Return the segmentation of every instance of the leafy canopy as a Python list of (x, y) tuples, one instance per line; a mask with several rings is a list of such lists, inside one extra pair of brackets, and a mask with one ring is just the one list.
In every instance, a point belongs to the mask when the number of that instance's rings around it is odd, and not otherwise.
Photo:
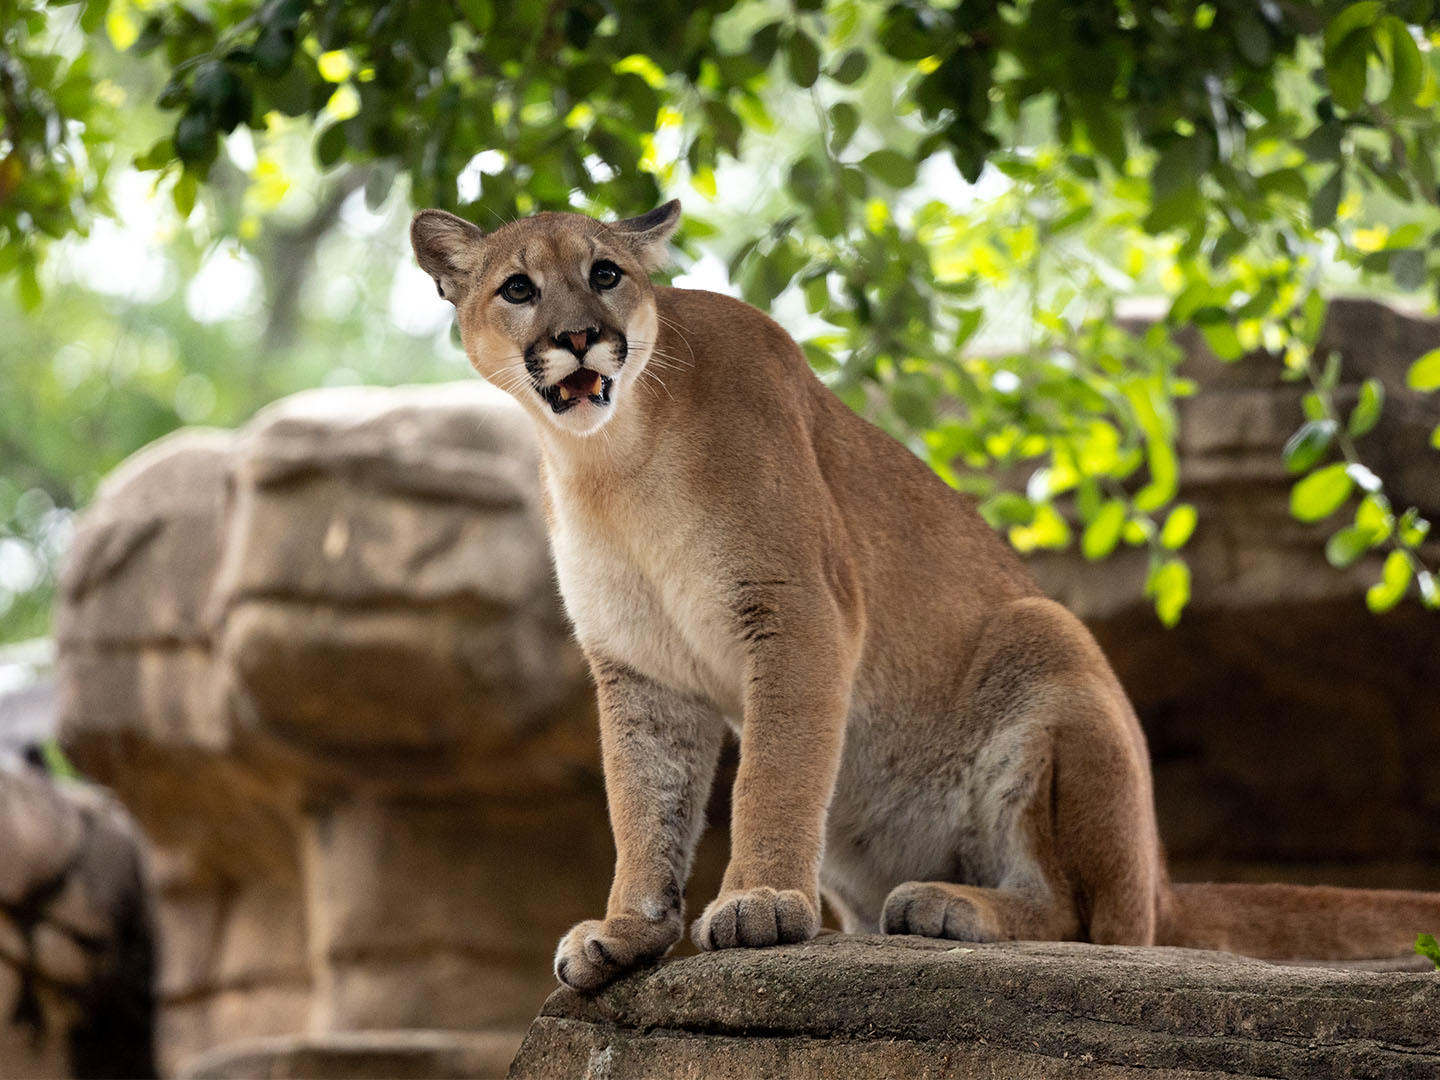
[[(372, 203), (403, 173), (415, 204), (446, 207), (484, 224), (545, 208), (637, 213), (686, 185), (716, 203), (690, 215), (684, 242), (725, 256), (730, 279), (758, 306), (793, 310), (812, 363), (841, 395), (909, 441), (952, 484), (984, 495), (984, 513), (1022, 549), (1079, 545), (1088, 558), (1103, 558), (1125, 542), (1150, 550), (1149, 590), (1165, 623), (1177, 621), (1189, 597), (1189, 571), (1180, 553), (1197, 524), (1194, 508), (1177, 503), (1176, 399), (1194, 389), (1177, 374), (1173, 331), (1193, 326), (1225, 361), (1262, 349), (1308, 390), (1306, 422), (1286, 448), (1295, 518), (1337, 526), (1325, 550), (1337, 567), (1381, 551), (1370, 607), (1384, 611), (1415, 586), (1426, 605), (1440, 608), (1440, 587), (1419, 554), (1429, 526), (1415, 509), (1393, 506), (1382, 480), (1361, 461), (1361, 440), (1384, 420), (1384, 388), (1372, 379), (1342, 411), (1338, 361), (1315, 353), (1328, 290), (1342, 281), (1430, 296), (1440, 255), (1436, 168), (1440, 16), (1431, 0), (1209, 0), (1035, 0), (873, 3), (868, 0), (655, 0), (642, 4), (580, 0), (345, 0), (190, 3), (94, 0), (65, 6), (1, 0), (0, 87), (8, 104), (0, 153), (0, 237), (25, 299), (39, 302), (34, 270), (45, 242), (105, 210), (105, 148), (117, 114), (85, 63), (56, 52), (53, 24), (75, 10), (81, 30), (159, 67), (169, 132), (137, 157), (167, 185), (182, 216), (226, 163), (226, 135), (242, 127), (262, 138), (284, 116), (311, 122), (317, 163), (335, 171), (363, 167)], [(1166, 318), (1138, 336), (1119, 327), (1115, 302), (1139, 291), (1168, 297)], [(1415, 362), (1409, 384), (1428, 393), (1440, 383), (1435, 355)], [(1026, 491), (996, 490), (994, 476), (1028, 470)]]

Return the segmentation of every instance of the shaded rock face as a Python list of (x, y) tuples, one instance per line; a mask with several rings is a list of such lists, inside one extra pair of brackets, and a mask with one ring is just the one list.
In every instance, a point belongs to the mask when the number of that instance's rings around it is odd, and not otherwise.
[(562, 988), (553, 994), (529, 1031), (510, 1071), (511, 1080), (604, 1080), (728, 1080), (762, 1076), (823, 1080), (835, 1077), (1015, 1078), (1022, 1080), (1235, 1077), (1295, 1078), (1427, 1078), (1440, 1074), (1440, 1045), (1428, 1020), (1440, 1007), (1440, 979), (1431, 974), (1378, 973), (1279, 967), (1223, 954), (1059, 943), (1014, 943), (966, 946), (920, 938), (830, 935), (806, 944), (754, 950), (740, 949), (677, 960), (637, 973), (590, 998)]
[(57, 782), (24, 765), (0, 767), (0, 947), (0, 1075), (32, 1077), (142, 1077), (154, 1075), (153, 1000), (154, 937), (149, 898), (145, 886), (139, 838), (128, 815), (108, 795), (87, 785)]
[(528, 422), (512, 403), (477, 382), (436, 388), (305, 393), (270, 408), (239, 433), (184, 431), (139, 453), (110, 477), (80, 522), (61, 583), (56, 674), (62, 740), (80, 769), (116, 790), (151, 838), (164, 961), (159, 974), (161, 1057), (166, 1070), (214, 1045), (256, 1036), (420, 1027), (513, 1031), (510, 1045), (553, 985), (549, 958), (565, 926), (602, 908), (611, 864), (591, 688), (553, 591)]
[[(1221, 364), (1196, 337), (1187, 339), (1183, 372), (1197, 381), (1200, 392), (1180, 403), (1181, 499), (1196, 504), (1201, 521), (1184, 554), (1194, 573), (1193, 601), (1175, 630), (1162, 631), (1142, 594), (1147, 556), (1136, 548), (1090, 564), (1074, 552), (1035, 556), (1029, 563), (1046, 590), (1082, 616), (1094, 631), (1140, 715), (1150, 744), (1161, 830), (1177, 879), (1275, 880), (1440, 889), (1440, 792), (1431, 765), (1440, 750), (1440, 621), (1411, 598), (1381, 618), (1368, 614), (1363, 593), (1379, 575), (1380, 554), (1341, 572), (1325, 562), (1324, 540), (1348, 519), (1307, 526), (1290, 518), (1282, 447), (1304, 419), (1301, 400), (1309, 385), (1280, 381), (1278, 363), (1258, 356)], [(1408, 316), (1371, 300), (1333, 300), (1319, 347), (1342, 357), (1337, 403), (1347, 415), (1365, 378), (1379, 378), (1387, 390), (1383, 423), (1356, 446), (1401, 506), (1416, 505), (1432, 521), (1440, 522), (1440, 460), (1427, 442), (1440, 419), (1440, 401), (1405, 388), (1405, 370), (1416, 357), (1440, 345), (1440, 320)], [(1440, 563), (1440, 542), (1425, 548), (1429, 565)]]

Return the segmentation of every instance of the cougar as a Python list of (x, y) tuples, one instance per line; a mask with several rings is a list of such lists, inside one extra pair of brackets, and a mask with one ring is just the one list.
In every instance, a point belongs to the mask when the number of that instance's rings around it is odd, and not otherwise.
[(1270, 958), (1356, 959), (1407, 952), (1417, 930), (1440, 926), (1440, 894), (1282, 885), (1170, 884), (1157, 829), (1146, 743), (1132, 707), (1096, 642), (1078, 619), (1042, 594), (1017, 557), (973, 508), (902, 445), (849, 409), (813, 375), (796, 343), (767, 315), (723, 294), (653, 286), (648, 275), (663, 265), (680, 206), (673, 201), (645, 215), (605, 225), (580, 214), (542, 213), (489, 232), (442, 210), (420, 210), (410, 228), (417, 261), (456, 309), (464, 350), (478, 373), (513, 396), (533, 418), (541, 452), (541, 483), (560, 591), (597, 686), (605, 786), (618, 860), (604, 918), (579, 923), (559, 942), (554, 973), (568, 986), (587, 991), (664, 954), (683, 934), (684, 891), (725, 731), (739, 733), (729, 860), (720, 892), (690, 928), (701, 949), (799, 942), (818, 933), (822, 892), (846, 931), (913, 934), (975, 942), (1030, 939), (1194, 946)]

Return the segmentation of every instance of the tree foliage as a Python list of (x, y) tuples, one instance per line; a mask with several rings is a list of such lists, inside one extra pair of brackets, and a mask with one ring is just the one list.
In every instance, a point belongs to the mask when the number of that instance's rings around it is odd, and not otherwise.
[[(182, 217), (227, 168), (226, 135), (245, 127), (261, 138), (287, 116), (312, 124), (315, 161), (338, 176), (359, 167), (373, 206), (401, 175), (415, 204), (447, 207), (485, 225), (544, 208), (637, 213), (687, 185), (714, 204), (691, 207), (683, 244), (724, 255), (730, 279), (757, 306), (795, 311), (810, 361), (842, 396), (906, 439), (952, 484), (981, 494), (984, 514), (1021, 549), (1069, 546), (1100, 559), (1125, 542), (1148, 547), (1156, 611), (1173, 624), (1189, 599), (1189, 573), (1180, 553), (1197, 524), (1194, 508), (1177, 503), (1176, 400), (1193, 389), (1177, 372), (1173, 332), (1193, 326), (1222, 360), (1262, 351), (1309, 389), (1306, 422), (1286, 448), (1295, 517), (1332, 528), (1326, 552), (1338, 567), (1383, 551), (1370, 606), (1384, 611), (1414, 587), (1427, 605), (1440, 608), (1440, 588), (1418, 552), (1428, 526), (1414, 508), (1397, 507), (1361, 456), (1362, 438), (1384, 420), (1384, 389), (1370, 381), (1346, 414), (1337, 405), (1338, 362), (1315, 352), (1328, 290), (1344, 280), (1430, 298), (1440, 277), (1440, 208), (1436, 172), (1440, 17), (1432, 0), (1165, 0), (881, 1), (654, 0), (643, 5), (601, 0), (267, 0), (263, 3), (87, 0), (70, 8), (2, 0), (18, 16), (0, 41), (0, 88), (27, 86), (0, 160), (0, 224), (27, 280), (47, 191), (66, 192), (44, 232), (62, 232), (104, 205), (104, 166), (66, 172), (64, 156), (103, 149), (113, 116), (82, 62), (48, 53), (46, 25), (75, 10), (81, 30), (156, 68), (166, 131), (136, 159), (166, 184)], [(1116, 324), (1115, 302), (1138, 291), (1170, 299), (1164, 322), (1137, 337)], [(1411, 368), (1410, 385), (1427, 392), (1440, 383), (1433, 355)], [(996, 490), (994, 476), (1028, 470), (1026, 491)]]

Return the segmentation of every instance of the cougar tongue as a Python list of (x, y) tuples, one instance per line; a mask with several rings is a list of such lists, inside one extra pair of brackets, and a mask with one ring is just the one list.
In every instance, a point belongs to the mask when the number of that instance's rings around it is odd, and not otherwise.
[(558, 386), (562, 400), (567, 400), (577, 397), (587, 397), (600, 393), (601, 379), (600, 373), (581, 367), (561, 381)]

